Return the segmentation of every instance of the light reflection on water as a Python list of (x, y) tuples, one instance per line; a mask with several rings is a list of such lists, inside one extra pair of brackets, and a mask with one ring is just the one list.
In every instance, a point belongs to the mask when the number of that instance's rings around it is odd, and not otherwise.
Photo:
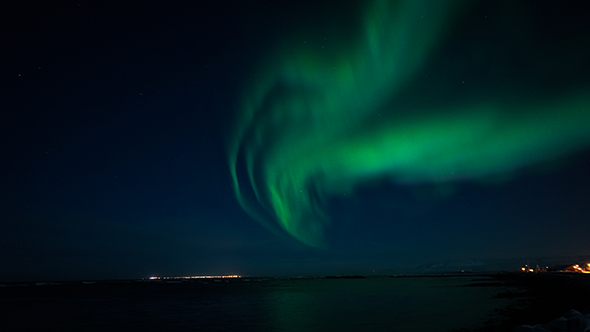
[(186, 282), (179, 284), (169, 284), (158, 282), (113, 285), (39, 286), (5, 291), (0, 298), (0, 309), (5, 315), (3, 326), (11, 330), (33, 330), (41, 328), (46, 331), (126, 331), (130, 330), (157, 331), (355, 331), (363, 330), (404, 331), (410, 332), (432, 330), (440, 331), (481, 326), (494, 310), (508, 305), (508, 300), (493, 297), (503, 287), (461, 287), (472, 282), (472, 277), (391, 278), (385, 277), (374, 277), (365, 279), (329, 279), (321, 278), (245, 280), (218, 283)]
[(325, 331), (329, 330), (348, 331), (355, 331), (371, 329), (379, 329), (401, 331), (423, 331), (435, 329), (441, 331), (462, 328), (482, 326), (484, 321), (488, 319), (495, 309), (507, 305), (507, 300), (495, 299), (492, 295), (499, 289), (484, 287), (459, 287), (470, 282), (469, 278), (376, 278), (372, 279), (326, 279), (307, 282), (294, 282), (276, 288), (268, 294), (273, 325), (283, 331)]

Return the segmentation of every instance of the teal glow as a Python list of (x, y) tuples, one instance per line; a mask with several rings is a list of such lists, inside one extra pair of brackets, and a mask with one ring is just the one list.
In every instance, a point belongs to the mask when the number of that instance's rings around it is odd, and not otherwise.
[(545, 96), (541, 101), (514, 97), (458, 100), (452, 104), (418, 103), (414, 106), (403, 103), (397, 104), (398, 95), (441, 46), (465, 5), (460, 1), (406, 0), (402, 1), (368, 1), (355, 39), (325, 51), (318, 42), (303, 43), (296, 37), (271, 54), (245, 93), (229, 145), (229, 161), (238, 201), (253, 217), (275, 229), (282, 230), (307, 245), (322, 246), (324, 232), (331, 222), (325, 211), (325, 201), (330, 195), (348, 193), (364, 181), (385, 178), (401, 183), (441, 183), (500, 175), (577, 151), (590, 143), (590, 100), (587, 89)]

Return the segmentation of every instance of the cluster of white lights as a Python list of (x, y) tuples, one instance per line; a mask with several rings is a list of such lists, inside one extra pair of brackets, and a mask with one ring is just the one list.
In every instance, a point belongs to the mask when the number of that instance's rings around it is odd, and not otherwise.
[(241, 278), (241, 276), (239, 275), (214, 275), (212, 276), (181, 276), (167, 277), (153, 276), (148, 279), (153, 280), (167, 280), (186, 279), (210, 279), (231, 278)]

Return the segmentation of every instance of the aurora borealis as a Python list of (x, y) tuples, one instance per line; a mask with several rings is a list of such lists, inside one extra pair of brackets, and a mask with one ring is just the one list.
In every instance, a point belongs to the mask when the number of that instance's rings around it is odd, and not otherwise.
[(569, 2), (500, 0), (496, 1), (357, 0), (243, 1), (202, 0), (174, 5), (160, 2), (108, 4), (104, 2), (50, 3), (14, 2), (1, 20), (5, 54), (0, 119), (3, 164), (0, 183), (0, 281), (126, 279), (161, 275), (313, 275), (415, 273), (417, 267), (448, 262), (488, 263), (497, 259), (519, 267), (531, 258), (589, 255), (590, 177), (589, 108), (590, 66), (590, 2), (583, 0)]
[[(541, 163), (557, 160), (587, 147), (590, 142), (590, 103), (587, 84), (564, 88), (554, 83), (554, 90), (549, 93), (530, 92), (537, 83), (531, 83), (520, 91), (511, 91), (504, 86), (487, 82), (470, 82), (475, 87), (469, 92), (449, 91), (443, 97), (436, 89), (446, 90), (446, 86), (423, 82), (434, 65), (445, 52), (445, 45), (456, 42), (452, 37), (464, 28), (465, 14), (475, 5), (458, 1), (372, 1), (361, 10), (361, 18), (351, 20), (357, 31), (343, 38), (336, 30), (315, 32), (309, 42), (306, 35), (295, 35), (290, 42), (283, 42), (257, 69), (254, 79), (245, 89), (229, 146), (229, 158), (236, 194), (242, 206), (254, 217), (272, 229), (287, 233), (307, 245), (322, 246), (325, 229), (338, 226), (326, 211), (330, 197), (354, 193), (356, 187), (368, 181), (389, 181), (404, 185), (485, 180), (493, 176), (510, 175)], [(532, 67), (545, 85), (552, 72), (531, 58)], [(338, 40), (326, 50), (322, 43), (322, 35)], [(470, 63), (481, 60), (467, 58), (462, 65), (469, 69)], [(525, 33), (516, 26), (511, 32), (516, 35)], [(494, 64), (495, 58), (487, 57), (485, 65)], [(535, 57), (539, 54), (529, 53), (515, 57)], [(556, 61), (552, 67), (563, 66), (563, 60)], [(482, 28), (481, 34), (491, 33)]]

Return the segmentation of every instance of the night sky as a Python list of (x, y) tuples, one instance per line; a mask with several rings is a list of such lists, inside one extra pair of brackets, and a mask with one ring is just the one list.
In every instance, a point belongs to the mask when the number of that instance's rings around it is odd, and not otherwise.
[(433, 6), (426, 1), (205, 1), (132, 5), (103, 2), (36, 5), (23, 3), (2, 10), (2, 89), (0, 95), (1, 174), (0, 183), (0, 280), (120, 279), (152, 276), (240, 274), (247, 275), (383, 274), (440, 261), (478, 261), (590, 254), (590, 8), (588, 1), (554, 2), (482, 1), (475, 4), (444, 0)]

